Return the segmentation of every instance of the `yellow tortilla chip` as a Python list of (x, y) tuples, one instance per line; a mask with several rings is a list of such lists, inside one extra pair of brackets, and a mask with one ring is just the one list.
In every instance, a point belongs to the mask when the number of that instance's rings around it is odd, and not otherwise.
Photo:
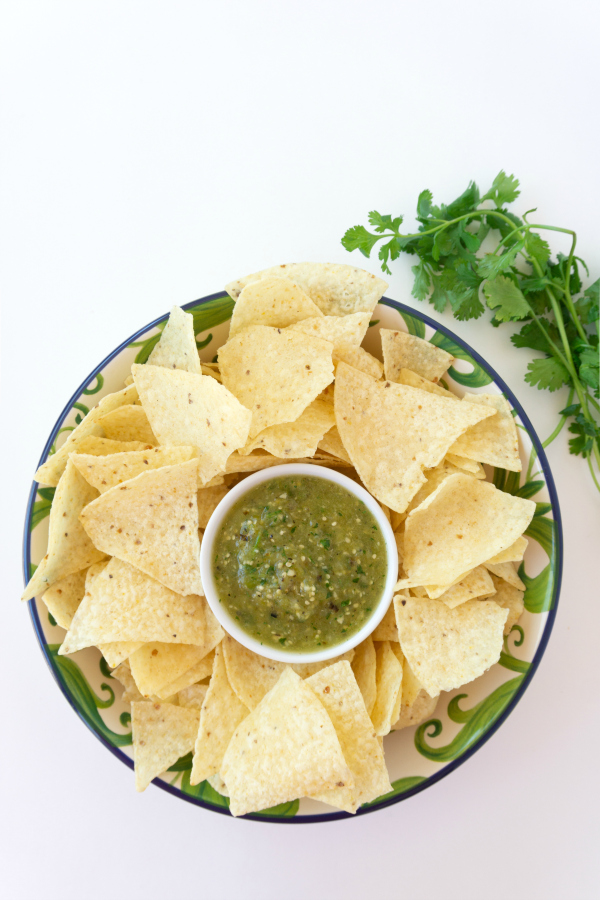
[(372, 634), (373, 641), (393, 641), (398, 642), (398, 635), (395, 618), (395, 612), (392, 600), (388, 609), (383, 619), (375, 629)]
[(504, 626), (508, 613), (492, 601), (470, 600), (452, 610), (438, 600), (395, 598), (396, 614), (401, 647), (416, 677), (430, 696), (435, 697), (441, 690), (450, 691), (476, 679), (498, 661), (502, 647)]
[(193, 748), (198, 728), (200, 714), (195, 710), (169, 704), (145, 701), (132, 703), (132, 727), (136, 790), (141, 791), (145, 790), (152, 780), (167, 769)]
[(397, 378), (397, 383), (403, 384), (427, 391), (450, 399), (459, 400), (457, 396), (437, 383), (428, 380), (410, 369), (401, 368)]
[(41, 597), (49, 612), (60, 627), (68, 630), (74, 615), (83, 598), (85, 592), (86, 570), (80, 570), (54, 583)]
[(284, 277), (270, 275), (248, 284), (244, 287), (237, 298), (230, 324), (230, 337), (251, 326), (259, 325), (284, 328), (305, 319), (323, 316), (320, 310), (298, 285)]
[(117, 666), (111, 673), (112, 677), (118, 681), (125, 688), (121, 697), (122, 702), (131, 704), (132, 702), (144, 700), (136, 685), (130, 670), (128, 662), (124, 661)]
[(319, 465), (325, 464), (326, 460), (306, 457), (290, 459), (274, 457), (274, 456), (261, 450), (257, 450), (248, 456), (243, 456), (236, 452), (227, 460), (226, 475), (242, 474), (246, 474), (261, 470), (268, 467), (293, 463), (298, 463)]
[(296, 421), (271, 426), (262, 431), (245, 446), (244, 453), (249, 454), (256, 449), (262, 449), (279, 458), (289, 459), (303, 457), (311, 457), (317, 450), (317, 446), (327, 431), (335, 426), (335, 414), (331, 404), (317, 399), (310, 403)]
[(200, 375), (201, 367), (194, 331), (193, 315), (185, 312), (178, 306), (174, 306), (159, 341), (152, 351), (148, 359), (149, 365), (181, 370)]
[(213, 378), (154, 366), (133, 365), (132, 370), (144, 408), (161, 445), (172, 446), (193, 446), (198, 448), (199, 454), (198, 472), (203, 483), (224, 471), (227, 459), (232, 452), (246, 444), (251, 417), (249, 413), (227, 389)]
[(238, 698), (229, 683), (222, 651), (222, 644), (215, 651), (213, 671), (201, 712), (200, 725), (196, 741), (190, 783), (196, 784), (219, 772), (228, 745), (237, 727), (249, 715), (249, 710)]
[[(116, 668), (125, 663), (130, 655), (142, 646), (142, 641), (114, 641), (110, 642), (101, 642), (97, 645), (109, 668)], [(109, 559), (101, 562), (94, 564), (88, 569), (86, 574), (84, 599), (89, 603), (95, 581), (108, 564)]]
[(213, 650), (201, 659), (202, 660), (183, 674), (175, 681), (159, 690), (157, 696), (161, 699), (166, 700), (171, 694), (178, 694), (198, 682), (208, 677), (212, 674), (215, 651)]
[(455, 441), (449, 451), (454, 454), (511, 471), (520, 472), (522, 468), (519, 452), (518, 433), (510, 405), (502, 394), (466, 394), (461, 401), (486, 406), (496, 411), (496, 415), (471, 427)]
[(381, 329), (380, 333), (384, 360), (385, 378), (397, 383), (402, 369), (408, 369), (434, 383), (438, 382), (454, 361), (454, 357), (450, 354), (426, 340), (404, 332)]
[(370, 717), (375, 703), (377, 691), (376, 674), (376, 652), (371, 635), (369, 637), (355, 648), (355, 654), (351, 664), (352, 669), (363, 698), (367, 713)]
[(116, 453), (103, 456), (97, 456), (80, 453), (73, 453), (71, 459), (85, 479), (102, 494), (111, 488), (135, 477), (143, 472), (188, 461), (196, 457), (196, 450), (192, 447), (172, 447), (162, 448), (157, 447), (131, 452)]
[[(250, 709), (254, 709), (263, 698), (275, 685), (286, 667), (285, 663), (275, 661), (259, 655), (244, 647), (227, 634), (223, 640), (223, 650), (229, 683), (241, 701)], [(351, 650), (334, 659), (314, 663), (294, 664), (290, 667), (302, 678), (306, 678), (335, 662), (345, 660), (352, 661), (355, 652)]]
[(523, 560), (524, 553), (528, 545), (528, 540), (522, 535), (509, 547), (494, 556), (487, 561), (487, 565), (497, 565), (506, 562), (515, 562)]
[(207, 781), (215, 791), (225, 797), (229, 797), (229, 792), (226, 785), (219, 773), (210, 776), (206, 779)]
[(146, 442), (138, 441), (118, 441), (92, 435), (78, 441), (76, 450), (72, 451), (72, 455), (79, 454), (88, 454), (97, 457), (107, 456), (113, 454), (152, 449), (153, 445)]
[(133, 565), (172, 590), (184, 595), (203, 593), (200, 579), (197, 494), (197, 475), (196, 460), (145, 472), (127, 482), (112, 488), (87, 506), (81, 514), (80, 520), (96, 547)]
[(416, 509), (411, 512), (406, 521), (404, 548), (404, 568), (414, 583), (449, 585), (460, 575), (469, 571), (512, 544), (526, 529), (535, 511), (535, 502), (499, 491), (491, 484), (476, 479), (468, 475), (456, 474), (449, 477)]
[(157, 445), (158, 441), (151, 428), (145, 411), (140, 405), (129, 405), (120, 407), (101, 417), (99, 422), (108, 438), (125, 442), (136, 441), (147, 443), (153, 446)]
[(392, 724), (398, 717), (399, 701), (401, 694), (403, 668), (392, 648), (389, 641), (375, 642), (376, 658), (376, 674), (377, 690), (375, 703), (371, 715), (372, 722), (377, 735), (384, 736), (390, 732)]
[(138, 397), (136, 388), (132, 386), (106, 396), (88, 413), (77, 427), (70, 433), (65, 442), (46, 461), (36, 472), (34, 478), (38, 483), (52, 486), (56, 486), (66, 466), (70, 453), (78, 449), (83, 439), (92, 436), (104, 436), (104, 431), (99, 422), (100, 418), (121, 405), (133, 403)]
[(381, 362), (361, 347), (346, 343), (338, 343), (333, 352), (333, 361), (337, 372), (337, 365), (342, 362), (353, 367), (377, 380), (381, 379), (383, 372), (383, 366)]
[(47, 551), (30, 580), (22, 596), (22, 600), (28, 600), (44, 592), (54, 583), (103, 559), (106, 555), (101, 550), (96, 548), (82, 527), (79, 520), (80, 513), (97, 497), (98, 492), (88, 484), (70, 460), (69, 460), (57, 486), (50, 513)]
[(430, 718), (435, 711), (439, 700), (439, 695), (433, 698), (423, 689), (419, 692), (414, 701), (411, 705), (406, 705), (402, 703), (399, 717), (392, 727), (392, 731), (400, 730), (404, 728), (418, 725)]
[(196, 595), (182, 596), (172, 591), (126, 562), (113, 558), (95, 580), (76, 612), (60, 652), (66, 654), (103, 642), (126, 641), (180, 643), (204, 645), (209, 627), (220, 635), (220, 626), (213, 626), (214, 618), (204, 598)]
[(332, 343), (286, 329), (280, 329), (263, 326), (253, 326), (229, 339), (219, 350), (219, 363), (224, 386), (253, 414), (249, 437), (253, 438), (267, 427), (283, 423), (295, 421), (304, 410), (333, 379)]
[(222, 383), (222, 381), (218, 367), (216, 364), (214, 365), (202, 363), (201, 368), (201, 374), (203, 375), (212, 377), (220, 383)]
[(392, 789), (390, 784), (382, 750), (378, 741), (351, 668), (349, 662), (340, 662), (329, 666), (307, 679), (306, 683), (314, 692), (326, 710), (334, 726), (344, 757), (354, 779), (354, 787), (337, 787), (311, 794), (312, 798), (353, 813), (363, 804), (371, 801)]
[(359, 312), (344, 316), (322, 316), (315, 318), (306, 318), (302, 321), (290, 326), (290, 330), (297, 331), (332, 342), (335, 350), (339, 345), (354, 345), (358, 347), (364, 338), (369, 324), (370, 316), (369, 312)]
[(484, 480), (486, 477), (485, 471), (480, 463), (454, 453), (448, 452), (445, 457), (445, 462), (452, 465), (456, 468), (467, 472), (475, 477)]
[(504, 635), (509, 634), (513, 626), (517, 623), (524, 611), (524, 591), (517, 588), (500, 578), (492, 574), (492, 578), (495, 590), (495, 594), (490, 599), (503, 609), (508, 609), (508, 615), (504, 627)]
[(377, 499), (398, 512), (403, 512), (426, 479), (422, 468), (437, 466), (458, 435), (477, 420), (492, 413), (490, 409), (456, 402), (403, 385), (377, 381), (341, 362), (337, 370), (335, 389), (336, 424), (343, 443), (360, 477), (368, 489)]
[(225, 288), (232, 298), (236, 299), (245, 286), (264, 277), (274, 275), (288, 278), (303, 289), (325, 315), (345, 316), (356, 312), (367, 312), (371, 314), (388, 286), (386, 282), (364, 270), (346, 265), (326, 263), (296, 263), (276, 266), (252, 274), (229, 284)]
[(484, 565), (491, 573), (516, 588), (520, 590), (524, 591), (526, 587), (522, 580), (519, 577), (512, 562), (506, 562), (498, 564), (493, 564), (489, 562), (485, 562)]
[(455, 585), (439, 596), (439, 600), (443, 602), (451, 609), (452, 609), (469, 600), (488, 595), (493, 594), (495, 590), (491, 577), (484, 566), (476, 566), (465, 578)]
[(188, 708), (194, 709), (201, 711), (202, 705), (208, 689), (208, 684), (193, 684), (178, 693), (177, 697), (178, 701), (178, 705)]
[[(414, 674), (406, 657), (404, 657), (403, 663), (402, 697), (402, 706), (407, 707), (412, 707), (420, 693), (424, 690), (423, 687)], [(407, 599), (405, 595), (399, 599)]]
[(207, 639), (202, 645), (165, 643), (160, 641), (145, 643), (129, 657), (129, 664), (132, 675), (140, 692), (146, 699), (164, 692), (164, 688), (175, 682), (184, 674), (199, 663), (213, 648), (215, 641), (213, 635), (213, 641), (207, 634)]
[(205, 487), (199, 490), (197, 494), (199, 525), (200, 528), (205, 529), (212, 514), (218, 505), (228, 492), (227, 486), (215, 486), (213, 487)]
[(274, 687), (236, 729), (226, 750), (220, 772), (230, 793), (230, 812), (236, 817), (336, 787), (354, 786), (353, 776), (345, 760), (333, 725), (325, 709), (314, 693), (299, 676), (287, 666)]
[(350, 458), (342, 443), (336, 424), (323, 436), (318, 445), (318, 449), (322, 450), (348, 463), (351, 463)]

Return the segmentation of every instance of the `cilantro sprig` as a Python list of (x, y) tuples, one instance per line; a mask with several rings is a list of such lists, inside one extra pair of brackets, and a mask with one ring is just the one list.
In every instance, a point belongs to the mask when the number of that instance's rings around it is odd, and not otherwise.
[[(543, 352), (544, 356), (530, 361), (525, 381), (541, 390), (556, 391), (566, 385), (569, 389), (569, 400), (552, 435), (544, 443), (545, 447), (558, 436), (567, 422), (573, 438), (569, 441), (570, 453), (586, 458), (596, 488), (600, 491), (599, 328), (600, 278), (584, 288), (582, 271), (589, 281), (588, 265), (575, 254), (577, 234), (569, 229), (528, 222), (533, 209), (519, 217), (507, 209), (520, 195), (518, 179), (501, 171), (483, 196), (474, 182), (451, 204), (434, 205), (431, 191), (422, 191), (417, 202), (418, 231), (406, 234), (400, 233), (403, 217), (370, 212), (368, 218), (373, 232), (361, 225), (348, 229), (341, 242), (348, 251), (358, 250), (368, 258), (378, 243), (382, 270), (391, 275), (389, 263), (405, 253), (416, 257), (412, 295), (419, 301), (429, 300), (440, 314), (449, 306), (456, 320), (478, 319), (488, 307), (493, 313), (491, 324), (495, 327), (507, 322), (524, 322), (521, 330), (510, 338), (515, 346)], [(558, 253), (554, 259), (549, 245), (539, 232), (558, 232), (571, 236), (569, 255)], [(535, 459), (533, 454), (528, 478)]]

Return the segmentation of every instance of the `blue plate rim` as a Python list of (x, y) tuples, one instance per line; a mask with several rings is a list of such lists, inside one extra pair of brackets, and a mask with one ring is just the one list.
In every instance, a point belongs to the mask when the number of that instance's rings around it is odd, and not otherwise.
[[(383, 296), (379, 302), (418, 319), (435, 330), (440, 331), (468, 353), (493, 379), (515, 408), (535, 447), (548, 489), (556, 531), (557, 559), (552, 606), (548, 613), (540, 643), (522, 683), (503, 712), (483, 735), (458, 758), (450, 762), (442, 769), (408, 790), (376, 805), (359, 809), (354, 815), (341, 811), (331, 813), (295, 816), (291, 817), (248, 815), (240, 818), (268, 824), (312, 824), (355, 818), (392, 806), (413, 796), (435, 784), (462, 765), (495, 734), (522, 698), (541, 662), (553, 629), (560, 596), (563, 565), (563, 532), (559, 501), (550, 466), (541, 442), (532, 424), (514, 393), (499, 375), (481, 355), (444, 325), (426, 315), (419, 310)], [(141, 328), (117, 347), (101, 361), (79, 386), (61, 412), (42, 451), (38, 466), (44, 461), (65, 419), (84, 390), (104, 367), (146, 332), (166, 319), (170, 313), (165, 313)], [(113, 746), (86, 721), (77, 708), (51, 661), (36, 607), (33, 599), (28, 602), (32, 624), (43, 655), (55, 681), (72, 708), (97, 739), (124, 764), (133, 770), (133, 761), (118, 748)], [(29, 581), (30, 561), (29, 525), (39, 484), (33, 480), (28, 500), (25, 517), (23, 543), (23, 575), (25, 584)], [(178, 788), (158, 779), (152, 783), (170, 794), (205, 809), (232, 817), (227, 807), (219, 807), (185, 793)], [(224, 290), (182, 305), (183, 310), (230, 296)]]

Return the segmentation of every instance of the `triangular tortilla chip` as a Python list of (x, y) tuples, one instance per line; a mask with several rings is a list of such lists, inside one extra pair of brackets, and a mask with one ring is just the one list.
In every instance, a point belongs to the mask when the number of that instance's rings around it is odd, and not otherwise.
[(389, 641), (375, 642), (376, 658), (376, 679), (377, 687), (375, 704), (371, 713), (371, 718), (376, 734), (380, 736), (386, 736), (390, 731), (393, 723), (398, 717), (400, 705), (403, 669), (402, 665), (393, 651)]
[(312, 689), (325, 708), (334, 726), (345, 759), (354, 778), (354, 787), (337, 787), (312, 794), (312, 798), (353, 813), (363, 804), (371, 801), (392, 789), (382, 750), (365, 707), (361, 692), (348, 662), (340, 662), (329, 666), (306, 680), (306, 684)]
[(235, 336), (219, 349), (218, 357), (223, 383), (242, 404), (253, 413), (249, 435), (251, 439), (269, 426), (296, 420), (304, 410), (333, 379), (332, 343), (286, 329), (280, 329), (263, 326), (253, 326)]
[(419, 724), (431, 716), (435, 710), (439, 699), (439, 695), (432, 698), (423, 688), (414, 675), (405, 656), (403, 664), (402, 698), (399, 717), (392, 726), (393, 731)]
[(293, 463), (299, 463), (319, 465), (325, 464), (325, 460), (312, 458), (298, 458), (290, 459), (276, 457), (262, 450), (258, 450), (247, 456), (240, 455), (238, 452), (233, 453), (227, 462), (226, 470), (226, 474), (243, 474), (262, 470), (269, 467)]
[(113, 487), (131, 479), (144, 472), (170, 465), (176, 465), (198, 457), (195, 447), (169, 447), (163, 448), (155, 447), (148, 449), (118, 453), (102, 456), (97, 456), (81, 453), (72, 453), (72, 461), (86, 480), (102, 494)]
[(426, 340), (405, 332), (381, 329), (380, 333), (384, 360), (385, 378), (397, 383), (402, 369), (408, 369), (428, 380), (435, 383), (439, 380), (454, 361), (454, 357), (450, 354)]
[(490, 599), (503, 609), (508, 609), (508, 616), (504, 626), (504, 635), (509, 634), (513, 626), (517, 623), (524, 611), (524, 591), (517, 588), (500, 578), (492, 574), (492, 578), (495, 589), (495, 593)]
[(344, 759), (338, 738), (330, 718), (313, 691), (288, 666), (275, 686), (237, 728), (226, 750), (220, 772), (230, 793), (230, 812), (236, 816), (263, 809), (335, 787), (354, 786), (354, 778)]
[(451, 609), (456, 607), (469, 600), (492, 594), (496, 591), (491, 577), (484, 566), (476, 566), (465, 578), (442, 594), (437, 598), (443, 602)]
[(520, 472), (522, 468), (519, 452), (518, 433), (510, 405), (502, 394), (466, 394), (461, 401), (487, 406), (496, 410), (496, 415), (472, 426), (454, 442), (449, 451), (454, 454), (511, 471)]
[(66, 466), (70, 453), (77, 450), (82, 440), (90, 436), (104, 436), (104, 431), (98, 420), (106, 414), (122, 405), (133, 403), (138, 397), (137, 389), (133, 386), (125, 388), (118, 392), (105, 396), (96, 407), (92, 409), (69, 435), (66, 440), (53, 455), (49, 456), (47, 460), (36, 472), (34, 478), (38, 483), (52, 486), (56, 486)]
[(391, 641), (398, 642), (398, 634), (396, 624), (394, 606), (392, 601), (391, 601), (384, 617), (371, 635), (373, 641)]
[(131, 671), (139, 691), (146, 698), (159, 694), (165, 687), (175, 682), (191, 668), (196, 666), (214, 647), (215, 641), (206, 640), (202, 645), (153, 642), (144, 644), (129, 657), (129, 663)]
[(436, 383), (427, 379), (407, 368), (401, 368), (396, 380), (398, 383), (403, 384), (417, 388), (451, 399), (458, 401), (459, 399), (455, 394)]
[(528, 545), (528, 539), (521, 535), (512, 545), (494, 556), (487, 561), (487, 564), (495, 565), (507, 562), (517, 562), (522, 560), (524, 556), (524, 553)]
[(458, 578), (509, 546), (525, 531), (535, 511), (535, 502), (499, 491), (492, 484), (478, 480), (466, 474), (456, 474), (449, 477), (416, 509), (411, 512), (406, 521), (404, 547), (404, 569), (415, 583), (430, 585), (450, 585)]
[(353, 367), (379, 381), (383, 375), (383, 366), (381, 362), (361, 347), (352, 345), (347, 343), (338, 343), (333, 352), (333, 361), (337, 371), (337, 366), (341, 361)]
[(498, 661), (502, 647), (504, 625), (508, 613), (492, 601), (471, 600), (452, 610), (438, 600), (431, 600), (395, 597), (395, 601), (400, 644), (413, 672), (430, 696), (434, 697), (441, 691), (451, 691), (477, 678)]
[(248, 454), (257, 449), (264, 449), (276, 457), (288, 459), (303, 457), (312, 457), (317, 449), (317, 445), (327, 431), (335, 426), (335, 414), (331, 404), (317, 399), (310, 403), (296, 421), (271, 426), (262, 431), (244, 447), (244, 453)]
[[(142, 641), (113, 641), (109, 642), (101, 643), (97, 645), (109, 668), (115, 668), (122, 664), (125, 660), (142, 645)], [(99, 575), (102, 573), (108, 564), (109, 560), (107, 559), (89, 567), (86, 572), (84, 597), (89, 604), (94, 583)]]
[(297, 331), (332, 342), (335, 350), (338, 345), (354, 345), (358, 347), (364, 338), (369, 324), (370, 314), (366, 312), (360, 312), (343, 316), (320, 316), (316, 318), (307, 318), (288, 327), (293, 331)]
[(99, 422), (108, 438), (125, 442), (140, 441), (156, 447), (158, 441), (152, 430), (145, 410), (139, 405), (126, 405), (114, 410), (100, 418)]
[(445, 457), (444, 461), (452, 465), (459, 470), (467, 472), (477, 478), (485, 481), (486, 476), (485, 471), (480, 463), (459, 455), (449, 452), (448, 452)]
[(184, 312), (180, 307), (174, 305), (159, 341), (152, 351), (148, 359), (148, 364), (150, 365), (182, 370), (196, 374), (201, 374), (201, 365), (194, 333), (193, 316), (189, 313)]
[(218, 505), (228, 492), (228, 487), (224, 486), (205, 487), (200, 489), (197, 494), (199, 522), (199, 527), (205, 529), (212, 514)]
[(172, 591), (129, 564), (114, 557), (93, 582), (90, 593), (86, 594), (75, 615), (60, 651), (63, 655), (104, 642), (125, 641), (180, 643), (203, 645), (206, 639), (208, 625), (214, 619), (204, 598), (196, 595), (182, 596)]
[(337, 427), (345, 448), (366, 487), (377, 499), (398, 512), (403, 512), (426, 479), (423, 468), (439, 465), (449, 447), (466, 428), (494, 412), (487, 408), (459, 403), (410, 387), (386, 381), (379, 382), (341, 362), (337, 369), (335, 388), (335, 410)]
[(200, 713), (208, 688), (208, 684), (194, 684), (177, 693), (178, 704), (183, 707), (198, 710)]
[(96, 548), (80, 524), (79, 517), (82, 510), (98, 496), (98, 492), (88, 484), (70, 460), (69, 460), (56, 489), (50, 513), (47, 551), (30, 580), (22, 596), (22, 600), (28, 600), (44, 592), (54, 583), (103, 559), (106, 555), (102, 551)]
[(190, 783), (196, 784), (219, 772), (226, 749), (237, 727), (248, 715), (250, 711), (238, 698), (229, 683), (221, 645), (216, 648), (211, 679), (202, 707), (199, 730), (196, 741)]
[(157, 695), (160, 699), (166, 699), (172, 694), (177, 694), (192, 685), (208, 677), (212, 674), (215, 651), (214, 650), (205, 656), (194, 666), (181, 675), (178, 679), (160, 689)]
[(318, 449), (322, 450), (351, 464), (350, 458), (342, 443), (337, 427), (334, 425), (322, 438), (318, 445)]
[(320, 310), (298, 285), (286, 278), (274, 276), (264, 277), (245, 286), (237, 298), (230, 323), (229, 337), (231, 337), (250, 326), (259, 325), (284, 328), (305, 319), (323, 316)]
[(142, 701), (132, 703), (132, 726), (136, 790), (141, 791), (145, 790), (152, 780), (167, 769), (193, 748), (197, 732), (200, 714), (195, 710), (164, 703)]
[(364, 270), (346, 265), (323, 263), (299, 263), (279, 265), (254, 273), (227, 285), (226, 290), (235, 300), (246, 285), (269, 275), (285, 276), (303, 289), (325, 315), (343, 316), (358, 312), (367, 312), (371, 314), (388, 286), (386, 282)]
[(105, 456), (113, 454), (152, 449), (153, 445), (146, 442), (138, 441), (119, 441), (91, 435), (78, 441), (76, 450), (70, 452), (80, 454), (88, 454), (97, 457)]
[(88, 506), (81, 515), (81, 522), (98, 549), (132, 564), (180, 595), (203, 593), (200, 577), (197, 495), (197, 462), (193, 461), (142, 473), (126, 483), (113, 487)]
[(484, 563), (485, 568), (499, 578), (505, 581), (509, 584), (518, 589), (524, 591), (526, 587), (522, 580), (519, 577), (512, 562), (506, 562), (498, 564), (493, 564), (488, 561)]
[(243, 446), (247, 440), (251, 417), (248, 411), (226, 388), (213, 378), (154, 366), (133, 365), (132, 372), (142, 400), (142, 404), (160, 444), (170, 446), (193, 446), (199, 449), (199, 461), (198, 470), (203, 483), (224, 470), (227, 459), (233, 451)]
[(59, 626), (67, 630), (70, 626), (74, 615), (84, 596), (87, 570), (80, 570), (56, 582), (42, 595), (42, 599), (51, 615)]
[(372, 638), (370, 636), (355, 648), (355, 654), (351, 664), (352, 669), (363, 698), (367, 713), (370, 717), (375, 703), (377, 690), (376, 675), (376, 653)]

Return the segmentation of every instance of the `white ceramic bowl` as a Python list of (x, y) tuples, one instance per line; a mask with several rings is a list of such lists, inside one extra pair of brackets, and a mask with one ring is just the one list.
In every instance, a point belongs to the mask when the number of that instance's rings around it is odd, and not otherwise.
[[(319, 466), (304, 464), (289, 464), (269, 468), (250, 475), (229, 491), (214, 511), (205, 530), (201, 546), (200, 559), (201, 578), (207, 600), (214, 614), (226, 632), (247, 648), (267, 658), (282, 662), (295, 663), (307, 663), (318, 662), (339, 656), (358, 645), (377, 627), (388, 609), (398, 577), (398, 553), (393, 531), (377, 501), (363, 488), (347, 477), (334, 470)], [(242, 629), (220, 602), (212, 568), (214, 542), (228, 513), (238, 500), (259, 484), (278, 478), (294, 475), (304, 475), (337, 484), (362, 501), (376, 519), (385, 541), (388, 568), (384, 588), (371, 615), (362, 628), (343, 642), (323, 650), (308, 652), (292, 652), (264, 645)]]

